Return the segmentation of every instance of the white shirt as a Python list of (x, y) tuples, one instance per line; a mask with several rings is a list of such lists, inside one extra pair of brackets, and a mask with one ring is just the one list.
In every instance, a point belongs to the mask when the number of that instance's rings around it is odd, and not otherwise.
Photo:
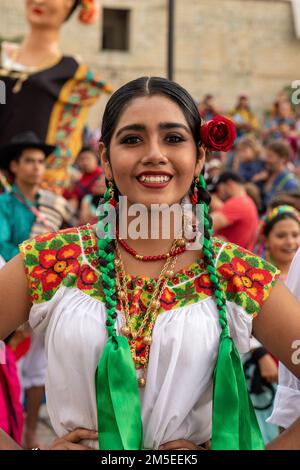
[[(91, 263), (92, 258), (84, 250), (84, 239), (91, 229), (77, 229), (77, 241), (70, 244), (67, 252), (55, 251), (51, 246), (58, 240), (66, 242), (64, 238), (69, 231), (62, 231), (45, 245), (43, 235), (34, 240), (44, 243), (42, 251), (36, 251), (37, 242), (31, 240), (21, 245), (30, 285), (35, 284), (31, 292), (36, 300), (30, 312), (30, 325), (38, 333), (45, 333), (45, 348), (48, 359), (46, 386), (47, 406), (52, 425), (58, 436), (62, 436), (78, 427), (97, 430), (97, 420), (95, 386), (95, 370), (107, 340), (107, 333), (105, 328), (106, 314), (104, 302), (80, 287), (79, 281), (72, 285), (63, 281), (52, 291), (43, 291), (42, 282), (46, 286), (55, 279), (51, 265), (51, 256), (59, 260), (77, 250), (77, 261), (70, 257), (80, 279), (81, 267), (99, 276), (99, 272)], [(180, 283), (168, 285), (170, 296), (192, 286), (198, 286), (193, 294), (189, 293), (189, 302), (184, 300), (182, 305), (174, 304), (174, 308), (167, 307), (158, 315), (153, 331), (145, 389), (140, 387), (140, 393), (145, 449), (157, 449), (161, 444), (178, 439), (188, 439), (199, 445), (211, 438), (213, 373), (217, 357), (220, 333), (219, 316), (214, 300), (199, 283), (205, 272), (201, 271), (196, 274), (190, 271), (179, 279)], [(231, 290), (231, 300), (227, 301), (227, 314), (231, 335), (240, 353), (249, 352), (253, 314), (252, 308), (259, 310), (260, 306), (249, 298), (246, 287), (239, 282), (228, 285), (237, 275), (230, 270), (238, 263), (241, 276), (251, 276), (256, 270), (245, 261), (258, 258), (246, 251), (238, 251), (234, 245), (222, 242), (215, 261), (220, 273), (222, 269), (229, 273), (227, 290)], [(268, 283), (260, 289), (261, 299), (265, 300), (277, 275), (273, 267), (270, 273), (266, 270), (267, 264), (260, 259)], [(37, 271), (36, 275), (41, 281), (33, 280), (36, 267), (31, 260), (39, 256), (40, 265), (47, 265), (47, 270)], [(122, 324), (122, 313), (117, 311), (117, 332)], [(232, 293), (235, 285), (244, 292)], [(88, 443), (97, 449), (98, 443), (93, 441)], [(82, 251), (78, 255), (78, 245)]]

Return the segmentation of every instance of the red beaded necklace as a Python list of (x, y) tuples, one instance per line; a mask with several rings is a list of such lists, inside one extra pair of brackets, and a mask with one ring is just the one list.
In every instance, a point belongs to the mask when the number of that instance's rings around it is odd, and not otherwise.
[[(117, 229), (116, 233), (118, 241), (120, 244), (126, 251), (137, 259), (141, 261), (154, 261), (165, 260), (171, 257), (174, 257), (186, 251), (186, 243), (185, 239), (178, 239), (177, 242), (177, 246), (176, 248), (171, 250), (171, 251), (164, 254), (156, 255), (139, 255), (136, 251), (136, 250), (131, 247), (126, 243), (124, 239), (119, 238), (119, 232)], [(189, 242), (194, 240), (188, 240)]]
[(176, 256), (186, 251), (186, 247), (185, 240), (181, 239), (178, 240), (178, 247), (167, 253), (159, 255), (155, 255), (151, 256), (147, 255), (140, 255), (123, 240), (118, 237), (118, 241), (120, 244), (126, 251), (137, 259), (141, 261), (155, 261), (168, 259), (168, 258)]

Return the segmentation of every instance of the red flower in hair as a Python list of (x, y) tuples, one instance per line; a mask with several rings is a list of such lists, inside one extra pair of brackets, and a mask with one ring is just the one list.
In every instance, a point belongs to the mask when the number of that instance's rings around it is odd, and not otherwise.
[(216, 116), (210, 121), (201, 126), (200, 130), (201, 142), (208, 150), (215, 151), (221, 151), (228, 152), (232, 147), (236, 138), (236, 129), (234, 123), (229, 119), (223, 116)]

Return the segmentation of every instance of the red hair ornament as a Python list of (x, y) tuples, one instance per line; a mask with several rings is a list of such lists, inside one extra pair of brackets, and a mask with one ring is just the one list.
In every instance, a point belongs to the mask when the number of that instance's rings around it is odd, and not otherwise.
[(236, 138), (236, 129), (234, 123), (229, 119), (223, 116), (217, 115), (211, 120), (207, 122), (201, 126), (200, 131), (201, 143), (210, 151), (219, 151), (228, 152), (233, 146), (234, 142)]

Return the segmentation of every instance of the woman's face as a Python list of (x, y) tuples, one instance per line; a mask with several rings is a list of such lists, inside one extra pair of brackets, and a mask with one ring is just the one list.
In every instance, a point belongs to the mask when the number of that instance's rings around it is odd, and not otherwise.
[(194, 177), (199, 175), (204, 163), (204, 153), (201, 148), (200, 157), (197, 161), (196, 145), (186, 119), (179, 106), (169, 99), (160, 95), (136, 98), (125, 109), (119, 120), (111, 140), (110, 149), (110, 165), (107, 160), (106, 151), (102, 143), (100, 148), (104, 170), (107, 178), (113, 178), (121, 194), (128, 197), (128, 205), (135, 203), (143, 204), (148, 207), (152, 204), (172, 204), (179, 203), (189, 190)]
[(26, 16), (28, 21), (32, 26), (41, 27), (45, 27), (53, 29), (59, 28), (65, 20), (73, 5), (75, 0), (26, 0)]
[(271, 231), (266, 239), (266, 246), (275, 265), (282, 264), (291, 263), (292, 260), (297, 250), (300, 245), (300, 224), (293, 219), (289, 218), (278, 221), (273, 227)]

